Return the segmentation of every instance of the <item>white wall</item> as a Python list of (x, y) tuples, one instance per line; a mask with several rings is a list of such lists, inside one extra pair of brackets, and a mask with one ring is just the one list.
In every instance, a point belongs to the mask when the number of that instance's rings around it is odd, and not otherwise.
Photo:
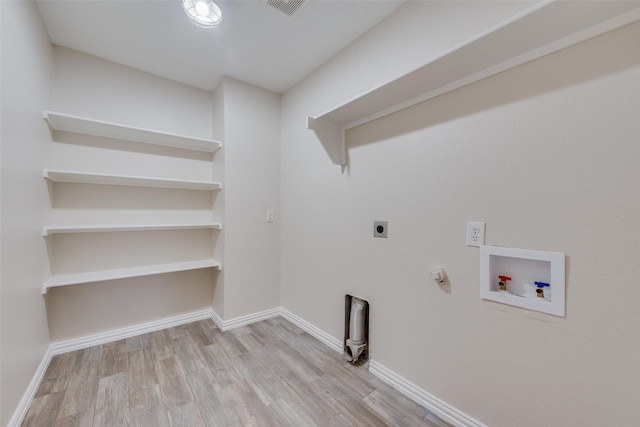
[[(62, 47), (54, 47), (52, 110), (90, 118), (202, 138), (212, 138), (213, 128), (212, 93), (177, 83)], [(49, 328), (52, 340), (62, 340), (129, 326), (211, 307), (217, 274), (213, 269), (207, 269), (50, 289), (47, 295)], [(216, 195), (209, 192), (75, 184), (56, 184), (51, 186), (51, 215), (47, 222), (56, 225), (89, 224), (148, 224), (220, 221), (213, 212)], [(75, 234), (48, 236), (48, 260), (54, 275), (186, 261), (209, 258), (213, 255), (219, 231), (188, 230), (180, 231)], [(77, 171), (205, 181), (214, 179), (213, 157), (209, 154), (85, 136), (61, 132), (50, 145), (52, 154), (46, 159), (46, 167)]]
[[(39, 291), (47, 272), (47, 253), (40, 233), (43, 222), (112, 219), (188, 217), (194, 221), (210, 213), (226, 227), (213, 251), (223, 258), (224, 270), (219, 279), (209, 270), (51, 290), (47, 298), (52, 339), (63, 339), (183, 313), (211, 305), (226, 320), (282, 305), (337, 338), (342, 337), (344, 293), (355, 293), (371, 302), (371, 357), (450, 404), (491, 426), (586, 425), (630, 425), (640, 416), (637, 314), (640, 235), (636, 212), (640, 211), (638, 125), (640, 62), (635, 41), (640, 39), (640, 25), (636, 24), (493, 77), (348, 132), (349, 168), (345, 173), (331, 163), (313, 133), (305, 129), (305, 119), (421, 65), (433, 57), (530, 6), (522, 2), (410, 2), (282, 97), (227, 77), (214, 95), (56, 46), (51, 70), (51, 48), (34, 5), (29, 2), (1, 2), (2, 26), (2, 360), (1, 423), (6, 424), (49, 344), (44, 307)], [(137, 194), (97, 194), (84, 186), (54, 188), (54, 207), (40, 174), (44, 165), (101, 168), (105, 163), (171, 177), (174, 172), (157, 152), (126, 150), (124, 164), (99, 141), (88, 149), (68, 135), (66, 144), (52, 144), (40, 114), (49, 107), (63, 112), (195, 136), (223, 138), (224, 148), (211, 162), (198, 156), (178, 159), (178, 173), (194, 174), (191, 178), (224, 176), (225, 191), (208, 199), (165, 193), (173, 201), (191, 207), (182, 212), (156, 205), (149, 211), (125, 208), (104, 212), (103, 197), (127, 207)], [(463, 245), (466, 220), (487, 221), (487, 244), (564, 251), (568, 256), (567, 317), (558, 318), (480, 300), (478, 285), (478, 250)], [(444, 265), (452, 284), (441, 289), (428, 277), (434, 265)], [(389, 240), (371, 238), (372, 220), (389, 220)], [(49, 245), (68, 248), (67, 255), (80, 248), (62, 237)], [(205, 251), (207, 243), (186, 237), (184, 247)], [(55, 258), (54, 268), (72, 268), (72, 259)], [(91, 208), (78, 209), (72, 201), (79, 193)], [(263, 221), (268, 208), (276, 209), (276, 223)], [(82, 163), (68, 153), (82, 151)], [(86, 269), (98, 260), (86, 258)]]
[[(224, 312), (217, 314), (227, 320), (278, 307), (280, 299), (280, 180), (280, 95), (230, 78), (224, 78), (216, 93), (222, 91), (224, 99), (224, 139), (225, 187), (223, 191), (225, 214), (223, 237), (224, 241)], [(270, 223), (265, 222), (267, 209), (275, 210), (275, 221)]]
[[(96, 283), (50, 289), (46, 297), (49, 332), (53, 341), (73, 338), (150, 321), (213, 306), (218, 314), (230, 319), (279, 306), (280, 264), (279, 187), (280, 95), (228, 78), (214, 94), (160, 78), (75, 51), (56, 46), (53, 50), (52, 111), (192, 136), (222, 139), (224, 149), (212, 156), (205, 153), (186, 153), (175, 149), (143, 146), (125, 142), (61, 132), (46, 142), (49, 152), (44, 161), (45, 167), (94, 173), (109, 173), (195, 180), (221, 180), (224, 190), (219, 193), (74, 184), (53, 184), (46, 200), (52, 204), (44, 223), (58, 225), (151, 223), (221, 221), (224, 231), (205, 231), (110, 233), (56, 235), (47, 238), (48, 264), (53, 274), (66, 274), (204, 258), (214, 255), (224, 263), (223, 273), (205, 270)], [(265, 223), (266, 209), (275, 209), (276, 223)], [(234, 237), (225, 241), (227, 232)]]
[(58, 111), (134, 126), (204, 138), (212, 138), (212, 108), (210, 92), (179, 83), (62, 47), (55, 46), (53, 78), (53, 107)]
[[(304, 116), (318, 114), (434, 54), (422, 52), (432, 41), (442, 50), (460, 40), (440, 39), (430, 31), (441, 31), (446, 22), (449, 32), (478, 32), (515, 12), (513, 3), (411, 2), (282, 97), (282, 146), (282, 306), (338, 338), (342, 338), (344, 293), (354, 293), (371, 301), (371, 358), (457, 408), (489, 426), (633, 425), (640, 416), (640, 365), (636, 302), (639, 296), (640, 227), (636, 218), (640, 208), (640, 149), (637, 143), (640, 126), (636, 117), (640, 106), (640, 56), (637, 49), (640, 24), (629, 26), (482, 81), (350, 131), (347, 136), (349, 167), (345, 173), (331, 163), (314, 134), (304, 128)], [(566, 252), (567, 258), (567, 311), (565, 319), (481, 300), (479, 296), (479, 251), (463, 245), (467, 220), (487, 221), (487, 244)], [(451, 284), (441, 289), (430, 277), (430, 269), (437, 265), (445, 266)], [(372, 238), (372, 220), (389, 220), (389, 239)], [(486, 11), (475, 19), (474, 7)]]
[(215, 218), (223, 224), (223, 229), (218, 233), (218, 237), (214, 251), (214, 259), (220, 260), (223, 264), (223, 268), (218, 274), (218, 278), (214, 289), (212, 307), (215, 313), (222, 318), (224, 318), (224, 304), (225, 300), (224, 287), (224, 281), (226, 266), (224, 261), (225, 235), (226, 224), (225, 207), (225, 202), (226, 184), (224, 179), (225, 175), (225, 156), (226, 148), (225, 135), (224, 84), (219, 84), (214, 91), (211, 99), (213, 110), (213, 138), (222, 142), (222, 149), (218, 151), (213, 159), (213, 179), (217, 181), (223, 182), (223, 187), (215, 195), (215, 202), (213, 206), (213, 213)]
[(1, 165), (0, 286), (1, 300), (0, 315), (1, 359), (0, 368), (1, 385), (0, 396), (0, 425), (8, 423), (45, 353), (49, 342), (44, 304), (40, 291), (46, 272), (44, 268), (46, 255), (44, 241), (41, 235), (45, 213), (48, 208), (47, 189), (41, 174), (48, 148), (49, 134), (40, 114), (50, 104), (51, 45), (34, 2), (0, 1), (2, 54), (1, 85), (2, 89), (1, 112)]

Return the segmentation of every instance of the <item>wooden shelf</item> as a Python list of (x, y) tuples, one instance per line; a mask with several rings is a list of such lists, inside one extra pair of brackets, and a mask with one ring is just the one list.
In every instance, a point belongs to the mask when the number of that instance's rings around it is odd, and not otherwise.
[(46, 294), (49, 288), (96, 282), (122, 279), (152, 275), (208, 268), (216, 268), (221, 269), (221, 264), (217, 261), (210, 258), (201, 260), (173, 263), (126, 268), (72, 274), (58, 275), (51, 276), (44, 285), (41, 293)]
[(640, 19), (640, 2), (578, 2), (552, 1), (539, 4), (506, 22), (455, 48), (425, 65), (397, 79), (373, 89), (320, 115), (307, 118), (307, 128), (314, 131), (334, 164), (346, 165), (345, 131), (349, 129), (404, 109), (482, 79), (543, 56)]
[(126, 225), (102, 225), (80, 226), (48, 226), (43, 228), (43, 236), (48, 236), (56, 234), (86, 233), (103, 232), (122, 232), (145, 231), (189, 230), (196, 229), (222, 229), (221, 223), (198, 223), (196, 224), (158, 224), (154, 225), (148, 224)]
[(55, 131), (63, 131), (135, 142), (182, 149), (187, 150), (213, 153), (221, 147), (221, 143), (215, 140), (191, 137), (130, 126), (118, 124), (61, 113), (45, 111), (42, 116), (49, 126), (53, 137), (55, 136)]
[(221, 188), (221, 184), (217, 182), (195, 181), (158, 178), (108, 174), (100, 174), (59, 170), (52, 170), (46, 169), (44, 172), (44, 178), (53, 182), (93, 184), (160, 188), (211, 191), (218, 190)]

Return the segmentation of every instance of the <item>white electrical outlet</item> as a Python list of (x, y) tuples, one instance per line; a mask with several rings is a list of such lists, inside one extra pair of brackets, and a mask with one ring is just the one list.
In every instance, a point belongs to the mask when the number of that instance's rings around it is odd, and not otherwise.
[(467, 222), (466, 235), (466, 246), (479, 247), (485, 243), (485, 222), (474, 222), (470, 221)]

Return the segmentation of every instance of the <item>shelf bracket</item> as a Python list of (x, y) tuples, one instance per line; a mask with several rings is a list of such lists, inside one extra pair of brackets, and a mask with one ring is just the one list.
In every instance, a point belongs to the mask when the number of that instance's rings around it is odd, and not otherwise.
[(492, 76), (612, 30), (640, 20), (640, 2), (622, 2), (576, 2), (552, 0), (544, 0), (502, 22), (431, 59), (423, 65), (350, 99), (319, 116), (307, 118), (307, 128), (315, 131), (334, 164), (346, 165), (346, 156), (344, 130), (381, 118), (488, 77)]
[(313, 130), (322, 144), (325, 150), (334, 164), (343, 166), (346, 165), (346, 155), (345, 132), (342, 126), (334, 122), (324, 119), (311, 117), (307, 116), (307, 129)]

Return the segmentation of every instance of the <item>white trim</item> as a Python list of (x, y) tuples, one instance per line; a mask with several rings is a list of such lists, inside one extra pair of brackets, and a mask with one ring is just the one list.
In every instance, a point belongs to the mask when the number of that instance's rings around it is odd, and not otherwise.
[(317, 327), (287, 310), (281, 307), (280, 308), (280, 316), (289, 321), (311, 335), (339, 353), (343, 353), (343, 342)]
[(53, 355), (51, 351), (51, 347), (48, 347), (34, 375), (17, 407), (7, 425), (7, 427), (18, 427), (23, 421), (38, 388), (51, 361)]
[[(211, 308), (136, 325), (63, 341), (54, 342), (50, 345), (7, 427), (18, 427), (23, 420), (41, 381), (53, 356), (59, 354), (81, 349), (143, 334), (200, 320), (211, 319), (222, 332), (260, 321), (279, 316), (290, 322), (339, 353), (343, 351), (343, 342), (286, 309), (281, 306), (271, 309), (225, 321)], [(486, 425), (436, 397), (387, 368), (374, 360), (369, 360), (369, 371), (374, 375), (406, 396), (427, 409), (445, 421), (459, 427), (487, 427)]]
[(210, 313), (210, 317), (217, 327), (222, 331), (224, 331), (223, 327), (224, 321), (215, 311), (216, 310), (211, 309)]
[(417, 403), (423, 406), (443, 420), (456, 426), (463, 427), (487, 427), (486, 425), (468, 415), (431, 394), (392, 371), (374, 360), (370, 360), (369, 365), (369, 371), (377, 377)]
[(274, 308), (228, 320), (223, 320), (214, 310), (210, 310), (210, 317), (221, 331), (225, 331), (271, 318), (281, 316), (281, 308), (279, 307)]
[(272, 309), (228, 320), (224, 320), (213, 310), (211, 310), (211, 318), (221, 331), (226, 331), (260, 321), (275, 317), (281, 317), (308, 333), (334, 350), (340, 353), (343, 351), (342, 341), (334, 337), (310, 323), (282, 307), (278, 307)]
[[(423, 406), (443, 420), (458, 427), (487, 427), (486, 425), (468, 415), (454, 407), (441, 400), (390, 370), (374, 360), (370, 360), (368, 366), (369, 371), (374, 375), (400, 392), (417, 403)], [(339, 353), (343, 352), (343, 342), (284, 308), (280, 307), (280, 316), (289, 321)]]
[(185, 314), (170, 317), (114, 330), (107, 331), (91, 335), (52, 343), (49, 348), (52, 355), (60, 354), (86, 348), (136, 336), (155, 331), (177, 326), (188, 323), (211, 318), (211, 309), (207, 308), (202, 310)]
[(192, 322), (211, 318), (212, 310), (208, 308), (198, 311), (166, 318), (91, 335), (51, 343), (46, 352), (32, 379), (7, 426), (8, 427), (17, 427), (22, 423), (30, 405), (49, 365), (53, 356), (110, 342)]

